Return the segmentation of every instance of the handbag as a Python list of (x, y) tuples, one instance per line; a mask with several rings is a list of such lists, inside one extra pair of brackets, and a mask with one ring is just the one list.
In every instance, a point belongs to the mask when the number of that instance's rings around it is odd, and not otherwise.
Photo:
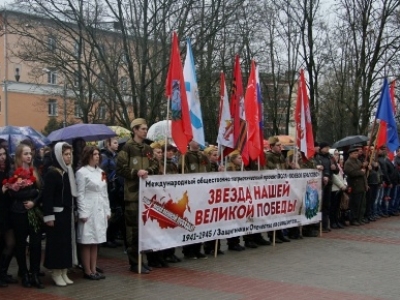
[(350, 198), (348, 194), (349, 193), (343, 192), (341, 193), (340, 204), (340, 209), (344, 211), (349, 209), (349, 202)]

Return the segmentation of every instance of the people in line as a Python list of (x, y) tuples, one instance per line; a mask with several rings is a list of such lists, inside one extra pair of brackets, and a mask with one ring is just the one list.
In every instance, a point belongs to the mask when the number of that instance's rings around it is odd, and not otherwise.
[[(383, 217), (399, 215), (400, 195), (400, 151), (399, 149), (393, 163), (389, 160), (386, 145), (380, 146), (375, 154), (375, 146), (352, 145), (345, 153), (348, 157), (346, 162), (336, 149), (331, 156), (329, 143), (315, 143), (316, 154), (313, 159), (307, 159), (301, 151), (289, 151), (284, 157), (280, 140), (276, 136), (269, 138), (270, 149), (265, 152), (265, 167), (258, 166), (258, 162), (252, 162), (249, 167), (244, 167), (240, 152), (236, 150), (229, 154), (225, 169), (219, 162), (218, 147), (210, 146), (201, 152), (199, 143), (191, 141), (186, 155), (179, 158), (179, 165), (175, 164), (176, 148), (171, 145), (164, 146), (163, 142), (155, 142), (150, 146), (144, 143), (147, 133), (147, 123), (142, 117), (131, 122), (131, 139), (119, 150), (118, 138), (111, 138), (104, 141), (105, 148), (101, 151), (95, 146), (86, 146), (84, 139), (76, 139), (74, 143), (79, 159), (73, 158), (71, 145), (65, 142), (56, 143), (52, 149), (48, 148), (37, 150), (38, 155), (34, 163), (33, 151), (35, 147), (28, 139), (15, 148), (15, 171), (11, 172), (11, 160), (8, 155), (6, 146), (0, 146), (0, 183), (2, 187), (0, 198), (0, 288), (18, 282), (7, 273), (14, 252), (19, 266), (18, 274), (24, 287), (45, 288), (40, 279), (42, 221), (46, 232), (46, 245), (43, 266), (48, 269), (56, 286), (64, 287), (74, 283), (68, 276), (68, 270), (78, 263), (75, 243), (79, 244), (84, 279), (97, 280), (106, 278), (97, 268), (98, 245), (104, 243), (116, 245), (116, 234), (121, 231), (125, 236), (130, 271), (147, 274), (155, 267), (167, 267), (169, 263), (180, 262), (173, 248), (147, 254), (147, 264), (138, 265), (138, 196), (139, 180), (151, 175), (187, 173), (201, 173), (205, 172), (259, 170), (265, 169), (276, 170), (314, 168), (322, 172), (322, 224), (324, 233), (329, 233), (331, 229), (342, 229), (348, 225), (342, 207), (342, 194), (349, 195), (350, 225), (360, 226)], [(184, 257), (190, 259), (205, 259), (207, 254), (213, 254), (215, 241), (204, 242), (204, 255), (201, 251), (201, 243), (183, 246)], [(264, 239), (261, 232), (243, 236), (246, 248), (256, 248), (260, 245), (269, 245), (270, 241)], [(302, 237), (298, 227), (276, 232), (276, 242), (281, 243)], [(125, 225), (120, 224), (114, 228), (110, 218), (121, 204), (124, 208)], [(27, 172), (29, 184), (15, 188), (10, 179), (19, 172)], [(244, 251), (239, 237), (227, 238), (229, 250)], [(75, 237), (74, 206), (77, 206), (78, 220), (77, 233)], [(26, 241), (29, 236), (29, 270), (26, 261)], [(223, 254), (218, 240), (217, 254)], [(39, 171), (44, 175), (43, 183)], [(124, 203), (120, 203), (122, 192)]]

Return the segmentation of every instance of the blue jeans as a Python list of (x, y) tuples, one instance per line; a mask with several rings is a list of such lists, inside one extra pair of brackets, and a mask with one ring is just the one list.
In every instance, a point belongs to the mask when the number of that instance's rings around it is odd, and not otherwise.
[(379, 184), (376, 197), (374, 203), (373, 213), (375, 214), (379, 214), (383, 211), (381, 209), (383, 197), (384, 188), (380, 185)]
[(389, 214), (389, 208), (390, 200), (386, 200), (388, 199), (386, 198), (391, 196), (391, 192), (392, 188), (388, 187), (384, 188), (383, 189), (383, 197), (381, 203), (382, 201), (381, 207), (382, 213), (387, 214)]
[(397, 212), (399, 211), (400, 199), (400, 185), (397, 185), (392, 188), (391, 198), (390, 209), (391, 212)]

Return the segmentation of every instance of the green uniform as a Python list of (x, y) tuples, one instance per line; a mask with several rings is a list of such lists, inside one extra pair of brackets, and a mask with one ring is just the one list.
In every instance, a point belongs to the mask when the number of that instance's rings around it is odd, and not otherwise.
[(229, 171), (241, 171), (241, 166), (236, 165), (231, 162), (229, 162), (226, 167), (226, 170)]
[[(284, 157), (281, 153), (275, 153), (271, 151), (267, 151), (265, 154), (266, 162), (266, 169), (269, 170), (273, 170), (277, 169), (282, 170), (287, 169), (286, 161)], [(276, 230), (276, 238), (281, 240), (285, 240), (285, 238), (282, 230), (278, 230), (277, 232)], [(271, 238), (271, 233), (269, 232), (270, 240)]]
[(184, 156), (184, 170), (185, 174), (190, 173), (203, 173), (210, 172), (211, 170), (211, 165), (209, 159), (206, 155), (199, 151), (188, 151), (185, 156), (182, 155), (179, 160), (179, 170), (182, 170), (182, 160)]
[(275, 153), (271, 151), (267, 151), (265, 154), (266, 162), (266, 169), (272, 170), (275, 169), (287, 169), (286, 162), (284, 156), (280, 153)]
[(137, 172), (142, 169), (148, 171), (148, 175), (158, 174), (159, 163), (153, 157), (153, 150), (149, 145), (142, 143), (138, 143), (130, 139), (123, 147), (122, 150), (118, 153), (116, 171), (118, 176), (124, 177), (124, 190), (125, 212), (126, 235), (127, 245), (127, 252), (130, 264), (138, 264), (137, 258), (138, 256), (138, 227), (139, 179)]

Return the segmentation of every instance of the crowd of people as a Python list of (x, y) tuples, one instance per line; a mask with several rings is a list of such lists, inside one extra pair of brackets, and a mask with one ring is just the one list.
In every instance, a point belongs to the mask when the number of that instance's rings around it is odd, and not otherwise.
[[(236, 149), (230, 153), (225, 164), (221, 163), (217, 146), (209, 146), (202, 150), (197, 142), (191, 140), (184, 161), (173, 145), (166, 145), (161, 142), (146, 143), (147, 121), (139, 117), (131, 122), (131, 137), (122, 147), (118, 142), (118, 138), (110, 138), (104, 141), (102, 149), (88, 144), (81, 138), (75, 139), (71, 145), (62, 140), (37, 152), (33, 143), (29, 140), (22, 141), (11, 160), (6, 143), (0, 143), (0, 267), (0, 288), (19, 281), (7, 272), (11, 261), (15, 256), (18, 266), (18, 276), (23, 287), (45, 288), (40, 278), (44, 274), (41, 270), (42, 238), (45, 233), (45, 252), (43, 266), (50, 271), (51, 277), (56, 285), (62, 287), (73, 284), (67, 273), (75, 266), (80, 266), (86, 280), (100, 280), (106, 278), (96, 262), (100, 245), (113, 248), (123, 245), (127, 254), (130, 272), (148, 274), (154, 269), (182, 261), (174, 248), (146, 254), (148, 262), (139, 264), (138, 258), (139, 204), (139, 181), (151, 175), (177, 174), (181, 172), (190, 173), (221, 172), (244, 172), (249, 170), (318, 169), (322, 175), (322, 228), (324, 233), (350, 226), (360, 226), (379, 219), (399, 215), (400, 201), (400, 149), (392, 162), (388, 157), (388, 150), (384, 144), (377, 149), (373, 146), (352, 145), (344, 151), (332, 150), (327, 142), (315, 143), (315, 156), (311, 159), (306, 159), (303, 153), (295, 150), (285, 151), (278, 137), (269, 137), (269, 148), (265, 152), (265, 166), (250, 161), (249, 166), (243, 166), (241, 154)], [(271, 231), (266, 234), (256, 233), (243, 236), (243, 245), (239, 237), (228, 238), (227, 243), (229, 252), (271, 245)], [(220, 241), (208, 241), (184, 246), (182, 252), (185, 259), (205, 259), (216, 250), (218, 255), (223, 254)], [(294, 239), (319, 236), (318, 224), (277, 231), (275, 241), (280, 244)]]

